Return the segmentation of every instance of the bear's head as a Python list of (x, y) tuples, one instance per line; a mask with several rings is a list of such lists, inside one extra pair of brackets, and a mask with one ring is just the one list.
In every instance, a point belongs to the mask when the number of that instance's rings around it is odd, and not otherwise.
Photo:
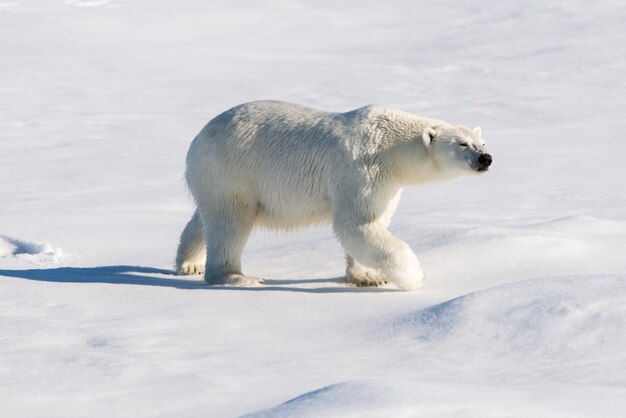
[(481, 135), (481, 130), (478, 126), (472, 130), (460, 125), (443, 125), (425, 128), (422, 135), (422, 139), (433, 165), (446, 177), (453, 177), (471, 174), (482, 174), (488, 170), (492, 162), (492, 156), (486, 152), (486, 145)]

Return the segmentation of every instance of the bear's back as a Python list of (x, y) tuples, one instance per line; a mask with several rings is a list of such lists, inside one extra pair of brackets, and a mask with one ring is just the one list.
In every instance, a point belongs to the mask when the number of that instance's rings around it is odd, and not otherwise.
[(282, 171), (281, 166), (286, 173), (296, 173), (306, 166), (320, 169), (329, 164), (333, 165), (349, 157), (348, 142), (359, 136), (353, 133), (359, 128), (345, 120), (343, 114), (323, 111), (300, 105), (278, 101), (256, 101), (237, 106), (221, 114), (209, 122), (198, 136), (195, 142), (201, 142), (202, 153), (220, 160), (222, 164), (230, 164), (234, 167), (253, 164), (256, 170), (267, 169)]

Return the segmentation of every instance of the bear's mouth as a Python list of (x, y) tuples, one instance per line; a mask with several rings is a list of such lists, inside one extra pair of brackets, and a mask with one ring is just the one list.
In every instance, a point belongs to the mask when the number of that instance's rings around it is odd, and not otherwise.
[(489, 170), (489, 167), (477, 167), (475, 170), (479, 172), (485, 172)]

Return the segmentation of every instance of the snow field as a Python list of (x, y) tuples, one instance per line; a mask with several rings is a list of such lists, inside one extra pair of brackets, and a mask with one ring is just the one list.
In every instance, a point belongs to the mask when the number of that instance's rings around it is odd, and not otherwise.
[[(257, 5), (247, 2), (84, 0), (0, 1), (0, 374), (0, 415), (5, 416), (257, 416), (602, 417), (622, 415), (626, 407), (624, 305), (626, 270), (626, 168), (622, 161), (626, 80), (624, 53), (626, 8), (621, 1), (508, 2), (272, 2)], [(253, 289), (204, 286), (198, 277), (180, 278), (171, 272), (178, 236), (193, 209), (182, 178), (188, 144), (209, 119), (232, 105), (256, 99), (286, 100), (340, 112), (373, 103), (482, 128), (495, 164), (485, 176), (406, 190), (390, 229), (414, 248), (428, 277), (418, 292), (399, 292), (392, 288), (358, 289), (343, 285), (344, 257), (328, 226), (286, 234), (255, 232), (243, 257), (245, 272), (266, 279), (267, 285)]]

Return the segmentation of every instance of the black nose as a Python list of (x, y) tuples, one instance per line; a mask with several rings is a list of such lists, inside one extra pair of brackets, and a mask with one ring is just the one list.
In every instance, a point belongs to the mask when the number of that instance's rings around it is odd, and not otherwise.
[(486, 168), (490, 166), (492, 162), (492, 158), (490, 154), (486, 153), (482, 154), (481, 154), (478, 159), (478, 163), (483, 167)]

